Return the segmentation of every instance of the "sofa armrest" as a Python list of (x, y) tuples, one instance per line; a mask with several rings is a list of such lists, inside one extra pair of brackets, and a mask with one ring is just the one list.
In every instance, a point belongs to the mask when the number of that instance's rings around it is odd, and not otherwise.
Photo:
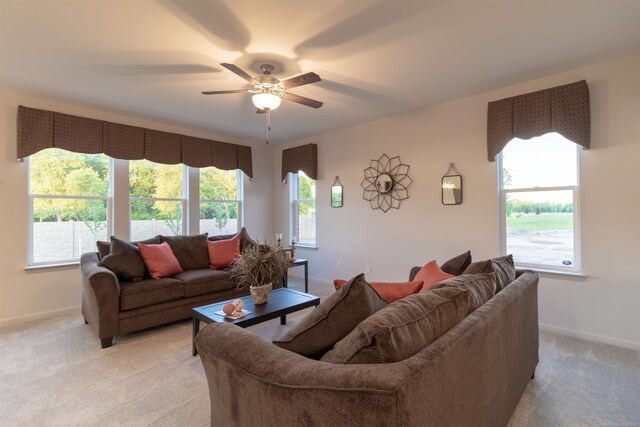
[(119, 313), (119, 305), (120, 289), (117, 277), (112, 271), (99, 265), (98, 253), (88, 253), (82, 254), (80, 261), (80, 271), (82, 283), (82, 313), (86, 321), (97, 331), (99, 338), (106, 339), (118, 335)]
[(196, 342), (208, 381), (211, 404), (211, 425), (389, 425), (395, 423), (397, 393), (402, 384), (410, 378), (413, 370), (401, 363), (378, 365), (339, 365), (313, 360), (281, 348), (245, 329), (227, 323), (212, 323), (198, 333)]

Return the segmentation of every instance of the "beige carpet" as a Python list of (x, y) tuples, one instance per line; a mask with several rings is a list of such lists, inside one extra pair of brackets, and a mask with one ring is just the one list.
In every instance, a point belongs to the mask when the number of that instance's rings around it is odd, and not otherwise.
[[(191, 356), (191, 323), (187, 321), (128, 335), (117, 340), (112, 348), (102, 350), (97, 339), (83, 322), (81, 315), (67, 315), (44, 321), (39, 321), (0, 331), (0, 426), (50, 425), (55, 426), (209, 426), (209, 405), (206, 381), (199, 358)], [(615, 347), (542, 332), (539, 364), (535, 380), (531, 381), (509, 426), (640, 426), (640, 353)], [(250, 328), (255, 332), (268, 338), (283, 331), (277, 320)], [(309, 292), (322, 296), (332, 291), (328, 285), (313, 284)], [(291, 324), (310, 310), (289, 317)], [(291, 280), (291, 288), (302, 289), (299, 280)]]

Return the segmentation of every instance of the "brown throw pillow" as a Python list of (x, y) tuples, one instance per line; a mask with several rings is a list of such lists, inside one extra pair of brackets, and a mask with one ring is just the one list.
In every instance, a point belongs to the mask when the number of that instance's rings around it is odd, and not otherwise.
[(485, 260), (483, 261), (479, 261), (471, 263), (463, 272), (462, 275), (474, 274), (483, 273), (492, 273), (493, 271), (492, 264), (490, 260)]
[(495, 273), (480, 273), (478, 274), (465, 274), (440, 282), (432, 287), (432, 290), (444, 288), (456, 288), (470, 291), (470, 302), (467, 314), (471, 313), (481, 306), (494, 296), (496, 287)]
[(401, 361), (416, 354), (435, 341), (464, 318), (469, 308), (469, 291), (452, 288), (445, 288), (408, 296), (391, 304), (363, 321), (346, 337), (335, 345), (332, 350), (325, 354), (320, 360), (331, 363), (352, 364), (389, 363)]
[(514, 257), (510, 254), (505, 256), (493, 258), (491, 259), (492, 269), (496, 276), (496, 293), (500, 292), (503, 289), (508, 285), (515, 280), (516, 276), (515, 268), (513, 258)]
[(471, 250), (464, 253), (454, 257), (440, 266), (440, 270), (444, 271), (446, 273), (452, 274), (456, 276), (460, 275), (471, 263)]
[(101, 259), (108, 255), (110, 251), (110, 242), (102, 241), (96, 241), (96, 245), (99, 258), (100, 259)]
[(339, 290), (327, 298), (307, 316), (273, 343), (286, 349), (310, 358), (318, 359), (333, 347), (335, 343), (346, 336), (361, 322), (374, 313), (388, 305), (364, 279), (365, 275), (361, 274), (352, 279)]
[(110, 253), (100, 260), (100, 264), (120, 276), (128, 280), (134, 281), (138, 281), (143, 279), (145, 272), (145, 266), (138, 249), (134, 244), (125, 241), (112, 236), (110, 246)]
[(160, 235), (162, 242), (167, 242), (175, 256), (178, 260), (183, 270), (209, 269), (210, 264), (207, 243), (207, 233), (189, 236), (166, 236)]

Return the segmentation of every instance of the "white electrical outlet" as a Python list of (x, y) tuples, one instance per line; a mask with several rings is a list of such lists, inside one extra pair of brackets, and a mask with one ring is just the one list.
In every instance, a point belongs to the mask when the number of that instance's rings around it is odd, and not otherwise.
[(366, 274), (370, 274), (371, 272), (371, 267), (370, 265), (366, 265), (365, 270)]
[(341, 269), (341, 261), (337, 261), (337, 269)]

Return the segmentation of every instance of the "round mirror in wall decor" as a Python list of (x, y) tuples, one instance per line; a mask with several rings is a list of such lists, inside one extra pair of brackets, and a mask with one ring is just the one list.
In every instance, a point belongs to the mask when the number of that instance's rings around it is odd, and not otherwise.
[(369, 167), (364, 170), (364, 178), (360, 185), (363, 187), (363, 199), (368, 201), (372, 209), (378, 209), (385, 213), (390, 209), (399, 209), (401, 201), (409, 198), (408, 188), (412, 181), (409, 175), (409, 165), (401, 163), (399, 155), (391, 158), (384, 153), (379, 159), (371, 159)]

